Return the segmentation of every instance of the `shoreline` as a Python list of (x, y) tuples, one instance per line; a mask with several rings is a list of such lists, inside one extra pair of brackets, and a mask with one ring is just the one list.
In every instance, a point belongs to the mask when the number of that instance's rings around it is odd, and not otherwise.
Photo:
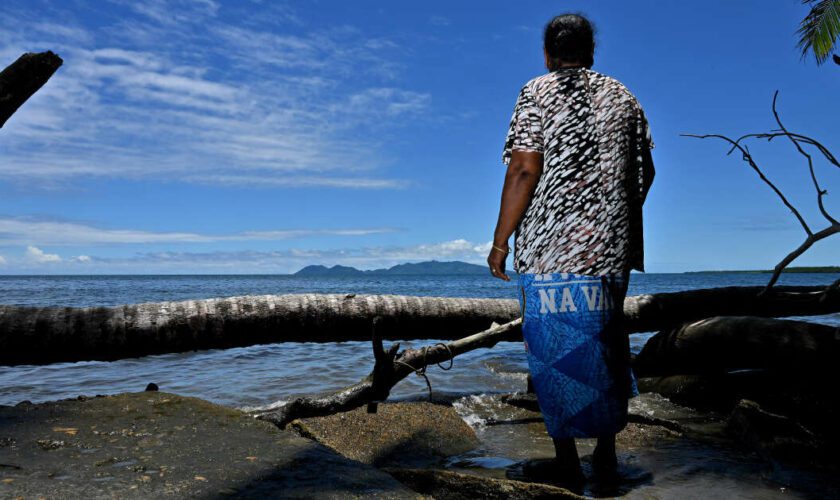
[[(375, 415), (362, 408), (326, 417), (303, 419), (282, 430), (240, 411), (198, 399), (162, 392), (139, 392), (0, 407), (0, 491), (3, 495), (69, 498), (116, 495), (131, 498), (212, 496), (220, 494), (233, 497), (390, 498), (458, 498), (482, 496), (501, 498), (581, 497), (523, 476), (523, 463), (548, 459), (554, 452), (536, 411), (502, 404), (503, 396), (475, 396), (455, 406), (420, 402), (382, 403)], [(826, 471), (814, 466), (789, 467), (747, 449), (729, 433), (726, 418), (701, 415), (649, 393), (631, 400), (631, 422), (618, 436), (621, 482), (611, 486), (613, 495), (638, 498), (697, 493), (761, 495), (764, 499), (794, 494), (815, 495), (839, 486), (834, 469)], [(594, 442), (579, 439), (579, 446), (586, 471)], [(585, 494), (603, 494), (605, 485), (590, 481)], [(467, 427), (465, 410), (475, 416)]]

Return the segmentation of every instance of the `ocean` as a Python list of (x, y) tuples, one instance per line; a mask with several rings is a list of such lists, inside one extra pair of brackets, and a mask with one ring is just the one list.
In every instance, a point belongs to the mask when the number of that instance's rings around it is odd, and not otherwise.
[[(368, 374), (373, 363), (370, 342), (340, 342), (336, 343), (287, 343), (159, 355), (108, 362), (95, 361), (34, 366), (0, 367), (0, 405), (12, 405), (25, 400), (33, 402), (143, 390), (152, 381), (164, 391), (197, 397), (243, 410), (263, 409), (281, 405), (295, 395), (330, 391), (352, 384)], [(311, 278), (279, 275), (221, 276), (0, 276), (0, 303), (33, 306), (99, 306), (260, 294), (313, 293), (398, 294), (429, 296), (517, 298), (516, 285), (484, 276), (398, 276)], [(449, 372), (432, 365), (427, 372), (435, 397), (449, 399), (457, 411), (475, 429), (481, 443), (480, 448), (455, 459), (447, 467), (472, 470), (499, 478), (520, 459), (552, 456), (553, 448), (540, 426), (489, 426), (487, 421), (511, 418), (510, 407), (499, 403), (496, 394), (526, 390), (527, 363), (522, 343), (504, 342), (491, 349), (480, 349), (457, 357)], [(656, 479), (631, 487), (630, 498), (718, 497), (762, 498), (821, 497), (835, 486), (819, 473), (769, 465), (761, 458), (731, 447), (702, 445), (690, 440), (678, 440), (664, 450), (638, 450), (620, 455), (621, 462)], [(633, 274), (629, 289), (630, 295), (738, 285), (765, 285), (769, 274), (705, 273), (701, 274)], [(679, 414), (690, 423), (720, 427), (721, 417), (678, 407), (657, 395), (647, 394), (631, 400), (631, 412), (670, 418)], [(428, 389), (422, 378), (411, 376), (393, 388), (391, 399), (414, 400), (428, 398)], [(835, 274), (794, 274), (784, 276), (780, 285), (826, 285), (839, 278)], [(631, 349), (638, 352), (652, 333), (632, 334)], [(811, 321), (840, 326), (840, 314), (806, 318)], [(405, 347), (436, 343), (435, 339), (402, 343)], [(582, 453), (590, 453), (592, 444), (580, 443)]]
[[(327, 391), (357, 381), (369, 372), (372, 360), (368, 342), (343, 342), (329, 344), (289, 343), (161, 355), (107, 362), (96, 361), (35, 366), (0, 367), (0, 404), (14, 404), (24, 400), (35, 402), (87, 395), (141, 390), (151, 381), (163, 389), (236, 407), (262, 406), (297, 394)], [(516, 285), (481, 275), (441, 276), (400, 276), (305, 278), (287, 275), (135, 275), (127, 276), (0, 276), (0, 303), (10, 305), (83, 307), (263, 294), (320, 293), (396, 294), (426, 296), (516, 298)], [(491, 350), (479, 350), (457, 358), (454, 371), (428, 369), (434, 390), (452, 395), (523, 390), (527, 367), (521, 343), (503, 343)], [(737, 285), (765, 285), (770, 275), (746, 273), (638, 274), (632, 274), (629, 295)], [(782, 277), (781, 284), (800, 285), (825, 285), (838, 277), (832, 274), (793, 273)], [(394, 397), (422, 396), (427, 390), (424, 381), (413, 377), (396, 387)], [(632, 350), (638, 351), (651, 334), (638, 334), (631, 337)], [(809, 318), (818, 322), (840, 325), (840, 314)], [(428, 342), (416, 341), (404, 345), (422, 345)]]

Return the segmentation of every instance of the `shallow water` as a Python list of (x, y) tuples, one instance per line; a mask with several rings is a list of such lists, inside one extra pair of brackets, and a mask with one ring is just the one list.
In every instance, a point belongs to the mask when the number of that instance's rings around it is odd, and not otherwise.
[[(162, 355), (108, 362), (62, 363), (44, 366), (0, 367), (0, 404), (14, 404), (26, 399), (35, 402), (87, 395), (143, 390), (149, 381), (158, 384), (161, 390), (210, 400), (221, 404), (248, 409), (265, 408), (299, 394), (333, 390), (355, 382), (369, 373), (373, 361), (369, 342), (346, 342), (327, 344), (291, 343)], [(0, 303), (45, 306), (105, 306), (129, 303), (275, 293), (358, 293), (510, 298), (516, 298), (515, 285), (479, 276), (304, 279), (287, 276), (146, 276), (18, 277), (0, 276)], [(632, 478), (620, 493), (639, 498), (712, 498), (721, 497), (758, 498), (825, 496), (827, 482), (814, 473), (774, 467), (756, 457), (718, 445), (702, 444), (689, 440), (679, 440), (659, 449), (624, 453), (622, 459), (625, 474)], [(506, 343), (460, 355), (449, 372), (430, 366), (428, 373), (435, 395), (450, 398), (466, 421), (475, 427), (482, 442), (481, 449), (456, 459), (450, 466), (502, 477), (523, 460), (552, 456), (552, 445), (541, 423), (486, 426), (487, 421), (516, 418), (509, 405), (500, 405), (493, 395), (525, 390), (527, 365), (522, 343)], [(647, 274), (632, 276), (629, 294), (652, 293), (721, 286), (766, 284), (768, 274)], [(719, 425), (714, 416), (696, 413), (661, 400), (646, 397), (634, 400), (635, 411), (673, 419), (701, 430)], [(423, 378), (411, 376), (393, 389), (393, 398), (423, 398), (429, 396)], [(792, 274), (784, 278), (783, 284), (823, 285), (838, 278), (831, 274)], [(840, 314), (809, 318), (809, 320), (840, 326)], [(650, 334), (631, 335), (631, 349), (638, 352)], [(591, 454), (593, 443), (581, 441), (581, 454)], [(407, 347), (436, 343), (432, 340), (402, 343)]]
[[(598, 497), (624, 496), (628, 498), (736, 498), (763, 499), (786, 498), (832, 498), (840, 487), (839, 479), (826, 473), (794, 469), (769, 462), (756, 454), (733, 445), (723, 438), (724, 422), (720, 416), (681, 407), (656, 394), (644, 394), (630, 401), (630, 414), (650, 415), (675, 421), (690, 429), (687, 436), (656, 440), (655, 444), (643, 441), (629, 446), (618, 443), (621, 482), (605, 486), (589, 480), (584, 491), (586, 495)], [(481, 443), (480, 448), (449, 460), (447, 467), (493, 477), (522, 479), (521, 466), (524, 461), (549, 459), (554, 456), (553, 444), (541, 422), (531, 422), (538, 414), (504, 404), (494, 395), (470, 395), (455, 401), (454, 408), (476, 431)], [(580, 438), (577, 442), (585, 473), (591, 478), (590, 459), (596, 440)]]

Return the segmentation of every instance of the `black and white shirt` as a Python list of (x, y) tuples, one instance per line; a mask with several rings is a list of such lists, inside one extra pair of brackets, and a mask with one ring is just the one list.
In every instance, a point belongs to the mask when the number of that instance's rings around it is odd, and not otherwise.
[(516, 231), (514, 266), (517, 272), (543, 274), (562, 272), (590, 275), (601, 275), (626, 272), (632, 269), (643, 270), (642, 212), (644, 176), (642, 148), (653, 148), (646, 118), (640, 104), (624, 85), (612, 78), (585, 68), (565, 68), (533, 79), (522, 88), (517, 101), (504, 147), (503, 162), (509, 164), (512, 151), (517, 150), (543, 153), (543, 170), (528, 208)]

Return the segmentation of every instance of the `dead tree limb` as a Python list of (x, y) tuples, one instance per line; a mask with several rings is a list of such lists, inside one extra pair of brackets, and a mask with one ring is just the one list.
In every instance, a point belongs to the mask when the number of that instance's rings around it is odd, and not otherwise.
[[(824, 204), (824, 198), (828, 192), (822, 188), (815, 172), (813, 158), (802, 146), (809, 145), (815, 147), (831, 164), (840, 168), (840, 164), (831, 151), (815, 139), (803, 135), (790, 132), (783, 123), (777, 108), (778, 91), (775, 91), (772, 103), (772, 112), (779, 129), (771, 132), (747, 134), (735, 139), (719, 134), (683, 134), (684, 136), (703, 139), (708, 138), (718, 138), (728, 143), (731, 147), (727, 155), (738, 149), (743, 159), (759, 176), (761, 180), (771, 188), (784, 204), (794, 215), (806, 233), (806, 238), (799, 246), (789, 253), (775, 266), (771, 277), (762, 293), (767, 293), (775, 284), (786, 267), (811, 247), (814, 243), (840, 232), (840, 222), (829, 213)], [(777, 137), (787, 137), (802, 156), (806, 159), (810, 177), (816, 191), (818, 208), (821, 214), (828, 222), (828, 226), (815, 232), (800, 213), (773, 182), (769, 180), (755, 161), (747, 146), (742, 143), (748, 139), (764, 139), (770, 141)]]
[(388, 351), (384, 350), (381, 337), (377, 333), (374, 325), (373, 344), (375, 364), (371, 373), (360, 382), (327, 395), (317, 397), (305, 396), (294, 399), (276, 410), (258, 414), (258, 418), (269, 421), (282, 428), (295, 419), (328, 415), (357, 408), (366, 404), (387, 399), (392, 388), (399, 382), (412, 373), (423, 370), (428, 366), (451, 360), (461, 354), (480, 348), (490, 348), (501, 341), (517, 339), (521, 318), (502, 325), (495, 325), (486, 330), (452, 342), (439, 344), (418, 349), (408, 349), (398, 352), (399, 343), (393, 344)]
[(0, 72), (0, 129), (5, 123), (16, 111), (20, 106), (42, 87), (63, 63), (62, 59), (51, 51), (39, 53), (26, 53), (21, 56), (13, 63)]

